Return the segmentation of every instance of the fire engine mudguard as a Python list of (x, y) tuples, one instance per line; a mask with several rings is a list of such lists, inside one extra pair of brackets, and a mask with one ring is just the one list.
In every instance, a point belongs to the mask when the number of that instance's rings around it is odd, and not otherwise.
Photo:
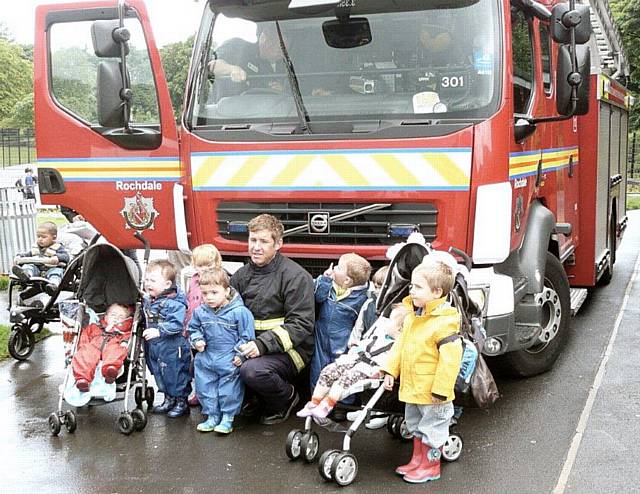
[(506, 353), (496, 358), (500, 366), (510, 374), (521, 377), (532, 376), (550, 370), (564, 347), (568, 334), (570, 313), (570, 287), (564, 268), (556, 256), (548, 251), (549, 242), (555, 222), (554, 214), (538, 202), (531, 204), (524, 241), (520, 249), (512, 254), (500, 267), (500, 271), (513, 277), (515, 289), (515, 325), (511, 329)]

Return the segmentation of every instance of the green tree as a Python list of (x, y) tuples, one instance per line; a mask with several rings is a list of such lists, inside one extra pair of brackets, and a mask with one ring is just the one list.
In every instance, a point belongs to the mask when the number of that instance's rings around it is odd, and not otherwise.
[(3, 122), (10, 117), (16, 104), (25, 98), (28, 94), (32, 92), (32, 76), (33, 70), (32, 63), (25, 59), (23, 50), (21, 46), (10, 42), (4, 39), (0, 39), (0, 125), (4, 125)]
[(34, 126), (34, 93), (30, 93), (16, 103), (8, 118), (4, 122), (4, 127), (11, 128), (22, 128), (20, 129), (31, 128)]
[(176, 120), (182, 112), (183, 98), (188, 72), (191, 54), (194, 42), (194, 37), (192, 36), (184, 41), (166, 45), (160, 49), (160, 53), (172, 103)]

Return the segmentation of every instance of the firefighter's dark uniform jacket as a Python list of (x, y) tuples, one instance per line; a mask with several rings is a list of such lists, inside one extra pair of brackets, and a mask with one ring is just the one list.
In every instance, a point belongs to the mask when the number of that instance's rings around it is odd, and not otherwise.
[(299, 372), (312, 358), (314, 346), (314, 326), (315, 318), (314, 283), (311, 275), (299, 265), (278, 252), (266, 266), (258, 267), (250, 261), (236, 272), (231, 279), (231, 285), (236, 289), (255, 318), (256, 342), (261, 355), (286, 352)]

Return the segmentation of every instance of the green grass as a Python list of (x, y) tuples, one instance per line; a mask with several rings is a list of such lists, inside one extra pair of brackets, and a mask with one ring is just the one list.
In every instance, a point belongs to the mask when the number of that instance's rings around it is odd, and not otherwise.
[(19, 151), (17, 146), (5, 146), (4, 148), (0, 148), (0, 161), (5, 167), (8, 166), (33, 163), (37, 160), (35, 147), (22, 146)]
[[(0, 361), (1, 361), (11, 356), (8, 351), (8, 340), (10, 332), (10, 327), (5, 325), (0, 325)], [(36, 341), (39, 341), (53, 334), (45, 327), (41, 332), (35, 335)]]
[(631, 210), (640, 209), (640, 196), (628, 196), (627, 199), (627, 205), (626, 203), (627, 210)]
[(60, 212), (49, 210), (42, 210), (37, 213), (36, 224), (40, 224), (47, 221), (50, 221), (54, 223), (59, 227), (68, 223), (66, 219)]
[(4, 291), (7, 290), (9, 284), (9, 280), (8, 276), (0, 275), (0, 291)]

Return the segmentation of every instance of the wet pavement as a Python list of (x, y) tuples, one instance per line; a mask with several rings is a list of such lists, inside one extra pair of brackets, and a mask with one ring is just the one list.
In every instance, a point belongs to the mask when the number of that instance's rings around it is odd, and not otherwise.
[[(201, 419), (197, 409), (192, 409), (190, 416), (177, 419), (151, 415), (146, 430), (125, 437), (117, 431), (116, 420), (124, 402), (78, 410), (78, 431), (51, 437), (46, 417), (57, 408), (58, 386), (63, 380), (61, 335), (55, 335), (40, 343), (27, 362), (6, 361), (0, 364), (0, 417), (4, 417), (0, 433), (0, 492), (15, 493), (166, 493), (291, 493), (300, 492), (383, 493), (544, 493), (554, 491), (560, 493), (640, 492), (637, 473), (640, 456), (637, 440), (640, 435), (640, 370), (638, 324), (640, 309), (640, 287), (637, 278), (630, 286), (630, 281), (637, 273), (640, 248), (640, 213), (630, 212), (629, 227), (618, 253), (614, 279), (609, 286), (594, 290), (572, 322), (571, 336), (566, 349), (551, 372), (525, 380), (497, 379), (502, 397), (491, 410), (466, 409), (458, 429), (465, 442), (462, 456), (456, 463), (444, 464), (442, 479), (430, 485), (410, 486), (393, 474), (393, 467), (408, 460), (410, 445), (392, 438), (385, 429), (357, 432), (351, 444), (358, 461), (359, 473), (353, 485), (340, 488), (319, 478), (317, 463), (290, 462), (285, 454), (285, 441), (288, 431), (302, 425), (298, 418), (274, 427), (239, 421), (230, 437), (197, 433), (194, 428)], [(343, 436), (320, 431), (320, 451), (341, 446)], [(7, 305), (0, 297), (0, 308)]]

